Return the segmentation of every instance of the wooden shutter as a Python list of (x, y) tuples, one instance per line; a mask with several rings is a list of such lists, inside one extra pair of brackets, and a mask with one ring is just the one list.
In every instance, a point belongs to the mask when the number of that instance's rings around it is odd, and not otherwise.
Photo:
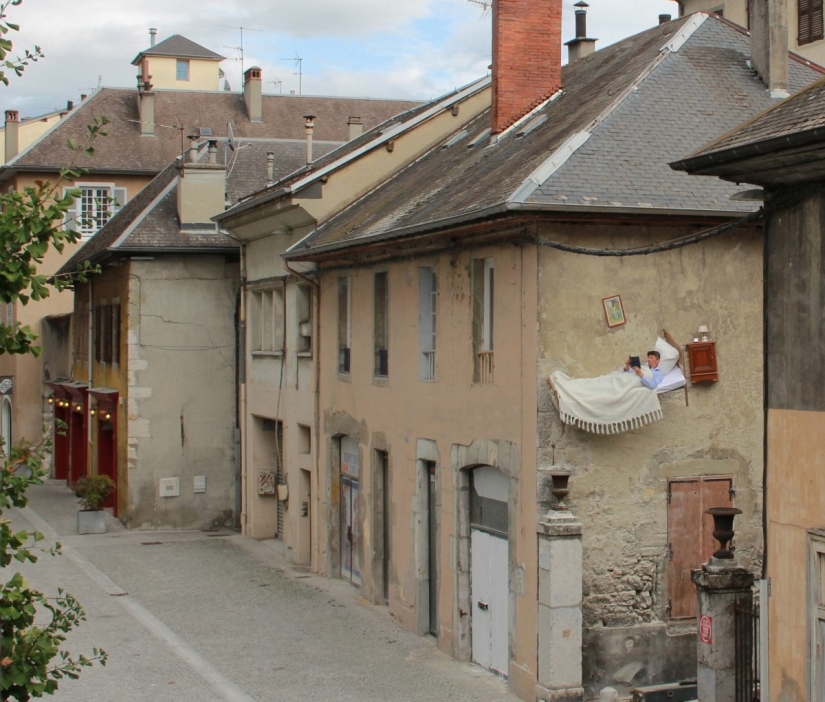
[(717, 547), (712, 536), (713, 519), (704, 513), (708, 508), (732, 506), (731, 493), (732, 481), (730, 477), (708, 476), (673, 480), (668, 483), (668, 544), (669, 548), (668, 585), (671, 618), (695, 618), (697, 613), (696, 593), (691, 578), (691, 571), (710, 559)]
[[(71, 206), (66, 213), (64, 223), (65, 228), (72, 231), (77, 231), (79, 227), (78, 220), (78, 201), (75, 197)], [(64, 196), (66, 192), (70, 188), (64, 188)]]
[(823, 39), (823, 0), (798, 0), (798, 42), (800, 45)]
[(114, 187), (114, 200), (111, 204), (112, 215), (117, 214), (125, 205), (127, 201), (127, 188)]

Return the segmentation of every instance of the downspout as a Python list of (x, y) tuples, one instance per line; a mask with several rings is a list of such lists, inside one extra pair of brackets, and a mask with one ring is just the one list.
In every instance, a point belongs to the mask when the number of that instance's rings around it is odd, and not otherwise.
[(766, 215), (763, 219), (763, 469), (762, 488), (763, 502), (762, 515), (763, 549), (762, 574), (759, 583), (759, 668), (761, 685), (766, 699), (770, 699), (769, 662), (769, 601), (771, 593), (770, 580), (768, 576), (768, 459), (769, 380), (768, 365), (769, 358), (768, 309), (768, 280), (770, 247), (769, 242), (771, 220), (766, 199)]
[[(312, 496), (315, 503), (311, 512), (310, 533), (310, 568), (312, 568), (313, 555), (312, 550), (313, 545), (312, 534), (319, 534), (319, 528), (313, 529), (313, 522), (317, 522), (319, 517), (320, 491), (319, 459), (320, 451), (320, 347), (320, 284), (291, 267), (287, 259), (283, 259), (286, 270), (297, 277), (303, 280), (314, 288), (315, 292), (313, 303), (313, 327), (314, 352), (313, 356), (314, 366), (315, 395), (314, 408), (314, 435), (313, 440), (315, 448), (314, 482), (311, 486)], [(316, 557), (316, 564), (320, 558), (319, 553)]]
[[(89, 276), (89, 318), (88, 322), (89, 328), (89, 343), (88, 354), (89, 372), (88, 377), (89, 389), (94, 388), (93, 377), (94, 351), (95, 346), (94, 331), (94, 311), (95, 311), (92, 276)], [(85, 471), (87, 475), (90, 475), (90, 463), (93, 452), (91, 447), (93, 446), (91, 404), (91, 396), (87, 393), (85, 412), (87, 424), (87, 439), (89, 447), (87, 451)]]

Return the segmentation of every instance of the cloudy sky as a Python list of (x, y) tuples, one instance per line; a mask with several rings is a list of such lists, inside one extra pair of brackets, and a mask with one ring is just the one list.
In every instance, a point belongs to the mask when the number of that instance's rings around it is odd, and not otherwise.
[[(158, 28), (158, 41), (177, 33), (228, 57), (222, 65), (234, 90), (241, 89), (240, 30), (243, 26), (244, 66), (262, 66), (265, 93), (299, 91), (299, 77), (294, 57), (301, 57), (303, 94), (429, 99), (484, 75), (490, 60), (490, 14), (468, 0), (196, 0), (23, 0), (22, 5), (8, 9), (8, 20), (21, 26), (20, 32), (11, 32), (16, 52), (39, 45), (46, 57), (26, 70), (23, 78), (12, 77), (10, 87), (0, 87), (3, 97), (0, 109), (18, 108), (24, 118), (62, 107), (99, 86), (132, 87), (136, 81), (132, 59), (149, 45), (149, 27)], [(677, 4), (671, 0), (589, 0), (588, 33), (603, 46), (656, 24), (659, 13), (677, 14)], [(574, 0), (565, 0), (563, 39), (573, 38)]]

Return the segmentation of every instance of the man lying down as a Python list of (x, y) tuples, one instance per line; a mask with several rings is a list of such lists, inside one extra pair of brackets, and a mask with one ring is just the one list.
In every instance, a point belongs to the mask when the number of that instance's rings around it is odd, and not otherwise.
[[(663, 379), (672, 372), (680, 377), (684, 386), (684, 377), (677, 365), (678, 351), (659, 338), (655, 349), (647, 353), (647, 365), (632, 365), (629, 357), (625, 363), (623, 371), (618, 370), (593, 378), (574, 379), (559, 371), (554, 372), (549, 380), (553, 392), (552, 397), (563, 422), (592, 433), (603, 434), (616, 434), (639, 428), (663, 418), (657, 391), (663, 384)], [(666, 347), (668, 372), (663, 374), (660, 346)]]

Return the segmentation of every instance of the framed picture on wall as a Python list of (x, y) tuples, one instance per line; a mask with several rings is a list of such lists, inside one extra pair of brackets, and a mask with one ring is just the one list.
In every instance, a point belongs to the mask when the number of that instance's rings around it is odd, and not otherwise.
[(607, 297), (602, 300), (607, 323), (607, 326), (610, 328), (622, 325), (626, 323), (625, 314), (620, 295)]

